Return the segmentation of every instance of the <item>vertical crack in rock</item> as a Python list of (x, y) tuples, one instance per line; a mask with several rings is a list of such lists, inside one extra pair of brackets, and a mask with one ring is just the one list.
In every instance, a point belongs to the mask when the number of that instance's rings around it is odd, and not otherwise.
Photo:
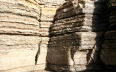
[[(41, 33), (40, 35), (41, 39), (39, 45), (38, 43), (38, 48), (35, 58), (35, 65), (37, 65), (39, 54), (40, 56), (40, 49), (41, 51), (40, 45), (41, 47), (42, 40)], [(40, 23), (42, 14), (41, 7), (40, 10), (40, 19), (39, 24), (39, 28), (41, 28), (41, 24)], [(38, 0), (34, 0), (37, 2), (38, 4)]]
[(39, 44), (38, 43), (38, 48), (35, 58), (35, 65), (37, 65), (38, 58), (40, 54), (40, 49), (41, 51), (40, 47), (42, 42), (42, 37), (41, 40)]
[[(93, 45), (93, 49), (92, 50), (89, 50), (89, 54), (90, 54), (89, 58), (88, 58), (88, 63), (90, 63), (93, 60), (93, 63), (95, 63), (96, 61), (94, 61), (93, 59), (94, 59), (94, 56), (96, 54), (97, 56), (95, 56), (97, 60), (100, 60), (101, 61), (101, 59), (100, 59), (100, 54), (101, 54), (102, 46), (101, 46), (103, 42), (104, 37), (103, 36), (104, 36), (105, 32), (104, 32), (100, 35), (99, 39), (96, 41), (96, 43)], [(100, 46), (97, 48), (95, 47), (97, 43)], [(99, 44), (98, 43), (99, 43)], [(96, 53), (97, 53), (97, 54)]]

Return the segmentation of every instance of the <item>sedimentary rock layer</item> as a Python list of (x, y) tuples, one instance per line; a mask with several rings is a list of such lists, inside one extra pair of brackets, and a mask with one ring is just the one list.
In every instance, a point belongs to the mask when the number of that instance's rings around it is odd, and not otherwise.
[(82, 32), (95, 31), (93, 32), (100, 31), (98, 32), (103, 31), (107, 29), (106, 18), (105, 16), (94, 15), (88, 14), (82, 14), (80, 15), (74, 16), (69, 18), (63, 19), (62, 19), (55, 21), (55, 23), (51, 25), (50, 30), (51, 30), (50, 33), (51, 35), (55, 35), (69, 33), (78, 32)]
[[(9, 33), (12, 34), (22, 34), (27, 35), (25, 34), (30, 35), (39, 35), (39, 31), (38, 33), (39, 27), (39, 14), (40, 16), (39, 11), (40, 11), (39, 8), (36, 3), (35, 3), (28, 1), (22, 1), (24, 0), (20, 1), (13, 0), (11, 1), (1, 0), (0, 3), (0, 33), (9, 34)], [(31, 4), (32, 6), (29, 5)]]
[[(30, 71), (34, 70), (32, 69), (35, 65), (36, 61), (36, 57), (38, 50), (40, 41), (41, 43), (41, 38), (38, 36), (40, 35), (39, 31), (40, 11), (39, 5), (33, 0), (0, 0), (0, 39), (0, 70), (1, 72), (4, 71), (9, 72), (10, 70), (13, 72), (17, 72), (18, 71), (22, 72), (26, 71)], [(37, 66), (41, 68), (38, 69), (44, 69), (45, 67), (45, 60), (43, 62), (39, 63), (41, 65)], [(30, 67), (30, 69), (25, 69), (25, 67)], [(44, 67), (42, 67), (40, 66), (44, 65)], [(11, 70), (16, 69), (15, 71), (14, 71)], [(44, 56), (43, 58), (45, 58)]]
[[(77, 0), (79, 1), (73, 0), (75, 1), (67, 1), (61, 6), (57, 9), (56, 14), (54, 17), (54, 19), (53, 23), (50, 28), (50, 39), (48, 47), (48, 56), (47, 54), (48, 67), (56, 71), (64, 70), (62, 71), (81, 71), (87, 69), (93, 69), (92, 66), (88, 66), (91, 62), (90, 58), (94, 58), (92, 59), (96, 61), (97, 57), (95, 57), (93, 56), (99, 54), (92, 50), (99, 50), (101, 42), (100, 40), (103, 34), (103, 30), (104, 32), (107, 28), (107, 19), (106, 21), (107, 16), (105, 11), (103, 10), (105, 9), (104, 4), (105, 4), (104, 1), (98, 1), (100, 0), (95, 1), (85, 0)], [(92, 65), (94, 65), (93, 63)], [(84, 62), (81, 62), (82, 61)]]
[(96, 0), (98, 1), (89, 1), (91, 0), (87, 1), (89, 0), (83, 0), (85, 1), (79, 0), (78, 2), (75, 0), (75, 2), (71, 1), (67, 1), (59, 8), (58, 9), (55, 16), (55, 20), (63, 18), (65, 18), (73, 16), (79, 14), (87, 13), (88, 14), (101, 14), (99, 15), (104, 14), (105, 7), (104, 6), (104, 1), (100, 0), (102, 1)]
[(107, 67), (111, 68), (112, 71), (116, 71), (115, 67), (116, 65), (116, 61), (115, 63), (116, 57), (115, 58), (116, 54), (116, 49), (115, 51), (116, 45), (116, 12), (115, 14), (116, 10), (115, 7), (116, 9), (116, 0), (111, 0), (107, 2), (110, 2), (108, 3), (109, 9), (109, 28), (104, 35), (104, 41), (102, 45), (102, 49), (101, 56), (102, 59), (105, 64), (110, 65)]

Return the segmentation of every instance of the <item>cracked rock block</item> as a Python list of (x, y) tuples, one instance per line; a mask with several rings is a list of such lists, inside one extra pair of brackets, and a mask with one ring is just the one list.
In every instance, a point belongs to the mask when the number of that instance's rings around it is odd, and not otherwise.
[[(75, 71), (76, 68), (76, 71), (82, 71), (88, 69), (92, 69), (91, 66), (89, 68), (89, 63), (91, 63), (91, 61), (88, 62), (88, 58), (92, 56), (96, 61), (97, 57), (93, 57), (95, 56), (90, 54), (95, 54), (95, 50), (94, 52), (90, 52), (94, 49), (98, 49), (100, 46), (101, 42), (100, 40), (103, 34), (103, 30), (104, 32), (107, 28), (107, 19), (106, 21), (107, 16), (105, 10), (105, 4), (104, 0), (78, 0), (78, 3), (77, 0), (73, 0), (75, 1), (67, 1), (58, 8), (54, 17), (54, 19), (53, 23), (50, 28), (50, 40), (48, 46), (48, 54), (47, 59), (48, 63), (48, 67), (58, 72), (67, 71), (65, 72), (71, 71)], [(63, 71), (60, 71), (61, 70)]]
[[(60, 67), (61, 69), (64, 68), (68, 68), (69, 70), (72, 69), (76, 68), (78, 72), (79, 71), (84, 70), (86, 69), (86, 65), (88, 65), (87, 58), (89, 48), (90, 49), (94, 49), (92, 48), (96, 47), (96, 39), (99, 39), (101, 34), (103, 33), (98, 33), (99, 35), (98, 37), (97, 33), (93, 32), (74, 32), (76, 33), (66, 34), (60, 35), (51, 37), (49, 43), (48, 47), (48, 51), (47, 60), (49, 64), (48, 64), (50, 68), (54, 70), (59, 71)], [(72, 66), (75, 65), (75, 67)], [(56, 67), (51, 67), (54, 66)], [(65, 66), (67, 67), (62, 67)], [(68, 67), (69, 65), (69, 69)]]
[(41, 38), (40, 47), (39, 45), (40, 49), (39, 47), (40, 51), (38, 53), (37, 64), (42, 64), (46, 65), (46, 59), (48, 47), (49, 39), (49, 31), (50, 27), (54, 20), (54, 16), (56, 13), (57, 8), (61, 5), (61, 2), (62, 4), (64, 0), (38, 0), (38, 2), (40, 5), (40, 24), (39, 22), (40, 26), (39, 31)]
[[(72, 59), (72, 56), (66, 56), (68, 57), (66, 61), (62, 61), (66, 63), (67, 61), (67, 64), (57, 64), (49, 63), (49, 68), (50, 68), (58, 72), (70, 72), (68, 71), (72, 72), (75, 72), (75, 68), (77, 72), (78, 71), (82, 71), (86, 69), (87, 61), (86, 59), (87, 55), (88, 52), (86, 51), (76, 51), (76, 52), (73, 57)], [(69, 55), (71, 54), (69, 53), (68, 53)], [(64, 57), (63, 57), (61, 58), (66, 58)], [(61, 62), (60, 60), (59, 63)], [(73, 58), (74, 58), (74, 59), (73, 60)], [(74, 65), (73, 66), (73, 64), (74, 64)]]
[(40, 41), (40, 37), (36, 36), (27, 36), (17, 35), (19, 36), (15, 35), (0, 35), (1, 39), (0, 40), (0, 72), (1, 70), (5, 70), (17, 68), (23, 67), (22, 68), (20, 71), (22, 71), (24, 66), (26, 67), (27, 66), (35, 65), (35, 57), (38, 49), (38, 45)]
[[(0, 72), (4, 71), (8, 72), (10, 72), (6, 70), (12, 70), (10, 71), (13, 72), (21, 72), (32, 71), (36, 61), (35, 62), (37, 51), (38, 53), (39, 44), (41, 40), (42, 39), (38, 36), (40, 35), (39, 30), (40, 11), (39, 5), (33, 0), (0, 0), (0, 39), (1, 37), (0, 42)], [(30, 67), (30, 69), (27, 69), (26, 71), (25, 67)], [(37, 66), (41, 69), (41, 65)], [(16, 68), (16, 71), (12, 71), (13, 70), (15, 70)], [(44, 67), (45, 69), (45, 66)], [(42, 68), (43, 70), (43, 67)]]
[(38, 66), (40, 64), (46, 65), (46, 59), (47, 55), (48, 45), (49, 37), (42, 37), (42, 39), (40, 43), (39, 42), (40, 46), (39, 44), (39, 50), (38, 55), (37, 62)]

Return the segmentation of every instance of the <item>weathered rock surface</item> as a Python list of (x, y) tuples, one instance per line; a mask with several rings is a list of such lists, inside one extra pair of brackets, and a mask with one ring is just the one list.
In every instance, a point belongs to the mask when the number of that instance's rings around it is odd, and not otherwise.
[[(33, 0), (0, 0), (0, 39), (0, 72), (28, 72), (34, 70), (34, 68), (36, 68), (35, 70), (41, 70), (45, 69), (45, 65), (46, 61), (45, 62), (47, 51), (46, 53), (47, 48), (45, 47), (39, 47), (40, 45), (41, 39), (39, 30), (40, 28), (40, 23), (39, 25), (40, 17), (40, 8), (38, 4)], [(40, 51), (40, 55), (38, 57), (42, 59), (36, 59), (38, 51)], [(37, 64), (35, 63), (38, 62)]]
[[(54, 17), (54, 19), (53, 23), (50, 28), (50, 39), (48, 47), (48, 56), (47, 54), (48, 67), (58, 72), (61, 71), (61, 72), (64, 71), (68, 72), (69, 71), (81, 71), (90, 69), (98, 69), (100, 68), (96, 68), (101, 66), (93, 64), (91, 63), (95, 61), (95, 62), (97, 61), (99, 52), (96, 51), (99, 51), (101, 43), (101, 40), (100, 40), (103, 35), (104, 31), (107, 30), (107, 19), (106, 21), (107, 16), (105, 10), (104, 12), (105, 7), (105, 3), (106, 2), (97, 0), (98, 1), (82, 0), (78, 0), (78, 3), (76, 0), (74, 1), (66, 1), (63, 5), (58, 8)], [(95, 66), (97, 66), (96, 67), (92, 67)], [(91, 65), (89, 65), (90, 63)]]
[[(5, 0), (1, 0), (0, 3), (0, 33), (9, 34), (7, 33), (14, 34), (24, 34), (35, 35), (39, 35), (39, 31), (38, 33), (39, 27), (39, 20), (38, 22), (39, 18), (39, 14), (40, 16), (39, 11), (40, 13), (39, 7), (37, 7), (37, 5), (34, 1), (34, 4), (32, 1), (32, 3), (29, 1), (25, 1), (21, 0), (23, 1), (10, 0), (12, 1), (8, 0), (9, 1)], [(32, 6), (29, 5), (31, 4)]]
[[(102, 67), (100, 64), (100, 57), (104, 64), (108, 65), (108, 68), (113, 70), (114, 72), (115, 70), (116, 60), (115, 56), (116, 56), (115, 50), (116, 46), (116, 18), (116, 7), (116, 0), (62, 0), (0, 0), (0, 54), (0, 72), (48, 72), (44, 70), (47, 68), (59, 72), (67, 72), (71, 71), (74, 72), (88, 70), (94, 70), (94, 71), (102, 69)], [(107, 13), (107, 7), (108, 5), (110, 15), (109, 13), (108, 15)], [(108, 16), (109, 15), (109, 22), (108, 20)], [(104, 41), (103, 39), (104, 36)]]
[(109, 28), (104, 35), (104, 41), (102, 45), (102, 49), (103, 48), (101, 53), (101, 57), (104, 63), (108, 65), (108, 68), (112, 71), (116, 71), (115, 66), (116, 68), (116, 61), (115, 63), (116, 59), (116, 49), (115, 51), (116, 45), (116, 12), (115, 14), (116, 10), (115, 7), (116, 9), (116, 0), (111, 0), (107, 2), (110, 2), (108, 3), (109, 9)]

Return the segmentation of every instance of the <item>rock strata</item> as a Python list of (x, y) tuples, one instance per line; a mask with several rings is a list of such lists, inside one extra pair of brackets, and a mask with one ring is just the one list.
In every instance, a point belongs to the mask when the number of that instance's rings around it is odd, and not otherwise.
[(116, 71), (115, 66), (116, 68), (116, 61), (115, 63), (116, 57), (115, 59), (116, 54), (115, 50), (116, 46), (116, 19), (115, 21), (116, 15), (116, 0), (0, 0), (0, 54), (0, 72), (52, 72), (50, 71), (45, 71), (46, 69), (58, 72), (74, 72), (85, 71), (89, 70), (93, 72), (100, 72), (106, 70), (110, 72)]
[(32, 0), (0, 0), (0, 39), (0, 72), (26, 72), (24, 71), (28, 72), (34, 70), (43, 69), (46, 67), (43, 65), (43, 61), (41, 61), (40, 65), (35, 65), (35, 57), (37, 53), (39, 44), (41, 41), (41, 39), (39, 31), (40, 25), (39, 26), (40, 14), (39, 6), (36, 2)]
[(115, 63), (116, 57), (115, 59), (116, 53), (116, 49), (115, 51), (116, 45), (116, 12), (115, 14), (116, 10), (116, 0), (112, 0), (108, 1), (109, 3), (108, 2), (109, 10), (109, 28), (104, 35), (104, 43), (103, 41), (102, 48), (103, 48), (101, 53), (101, 57), (104, 63), (107, 65), (108, 69), (110, 69), (110, 71), (116, 71), (115, 66), (116, 68), (116, 61)]
[(57, 9), (56, 14), (54, 18), (54, 21), (50, 28), (50, 39), (48, 48), (48, 52), (47, 59), (49, 64), (48, 67), (54, 70), (59, 72), (60, 70), (61, 72), (68, 71), (75, 71), (73, 72), (79, 71), (95, 69), (100, 69), (99, 66), (99, 64), (93, 64), (93, 62), (97, 63), (96, 62), (98, 58), (99, 51), (101, 44), (102, 41), (100, 40), (105, 30), (106, 32), (107, 28), (107, 19), (106, 21), (107, 16), (104, 10), (105, 8), (105, 1), (101, 1), (99, 0), (95, 1), (87, 0), (78, 0), (78, 3), (76, 3), (72, 1), (67, 1), (61, 6)]

